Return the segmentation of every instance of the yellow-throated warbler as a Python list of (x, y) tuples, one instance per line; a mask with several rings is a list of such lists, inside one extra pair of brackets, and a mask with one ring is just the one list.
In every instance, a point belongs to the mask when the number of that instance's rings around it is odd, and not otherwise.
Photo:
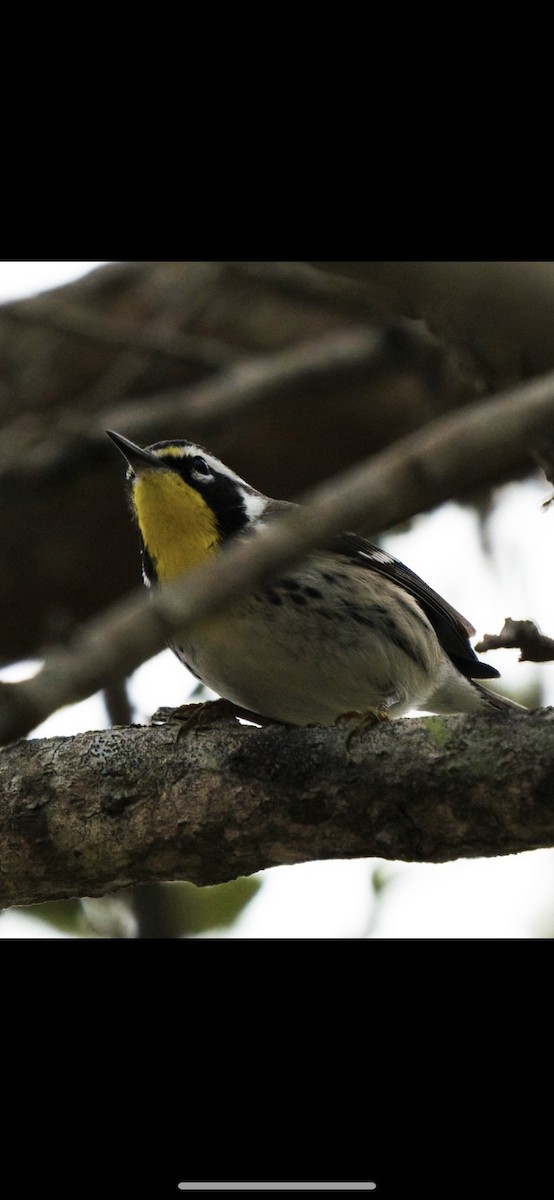
[[(317, 551), (229, 609), (169, 644), (192, 674), (225, 699), (260, 716), (295, 725), (332, 724), (346, 712), (398, 717), (411, 708), (446, 713), (521, 708), (511, 701), (485, 690), (476, 680), (496, 677), (500, 672), (477, 658), (467, 638), (475, 632), (470, 623), (400, 561), (354, 533), (337, 536), (326, 551)], [(164, 585), (217, 551), (227, 539), (283, 512), (292, 505), (263, 496), (204, 448), (184, 440), (158, 442), (144, 449), (110, 430), (109, 436), (127, 460), (131, 504), (141, 534), (144, 583)]]

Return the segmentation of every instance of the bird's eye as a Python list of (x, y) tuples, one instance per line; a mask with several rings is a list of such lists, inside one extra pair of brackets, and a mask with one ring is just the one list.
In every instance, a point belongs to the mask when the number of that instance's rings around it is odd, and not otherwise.
[(213, 478), (212, 472), (204, 459), (200, 456), (194, 456), (191, 461), (191, 474), (194, 479), (199, 480), (206, 480)]

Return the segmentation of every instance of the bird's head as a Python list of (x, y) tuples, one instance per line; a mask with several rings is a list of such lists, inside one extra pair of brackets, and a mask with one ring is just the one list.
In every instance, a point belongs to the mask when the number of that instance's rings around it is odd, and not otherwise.
[(217, 550), (226, 539), (256, 521), (263, 514), (268, 500), (200, 445), (184, 440), (160, 441), (143, 449), (118, 433), (107, 430), (108, 435), (128, 462), (127, 479), (132, 510), (142, 538), (145, 582), (168, 582), (197, 564)]

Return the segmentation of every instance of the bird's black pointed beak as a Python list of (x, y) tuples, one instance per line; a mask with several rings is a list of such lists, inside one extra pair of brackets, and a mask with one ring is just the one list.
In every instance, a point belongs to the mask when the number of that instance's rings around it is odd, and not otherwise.
[(141, 467), (158, 467), (161, 465), (159, 459), (149, 451), (140, 447), (121, 435), (111, 430), (105, 430), (106, 433), (123, 455), (130, 466), (135, 470), (140, 470)]

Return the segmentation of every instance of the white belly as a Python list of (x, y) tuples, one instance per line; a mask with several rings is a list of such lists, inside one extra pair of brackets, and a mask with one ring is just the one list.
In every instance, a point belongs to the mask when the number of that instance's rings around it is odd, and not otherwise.
[[(393, 584), (354, 566), (343, 569), (342, 578), (330, 584), (322, 572), (330, 567), (323, 558), (320, 565), (303, 565), (300, 574), (293, 571), (265, 592), (248, 597), (231, 611), (203, 623), (190, 637), (176, 638), (171, 648), (209, 688), (238, 705), (274, 719), (294, 724), (332, 724), (341, 713), (389, 709), (391, 716), (401, 716), (408, 708), (423, 706), (444, 656), (434, 631), (415, 601)], [(418, 617), (410, 623), (411, 655), (401, 647), (406, 619), (415, 606)]]

